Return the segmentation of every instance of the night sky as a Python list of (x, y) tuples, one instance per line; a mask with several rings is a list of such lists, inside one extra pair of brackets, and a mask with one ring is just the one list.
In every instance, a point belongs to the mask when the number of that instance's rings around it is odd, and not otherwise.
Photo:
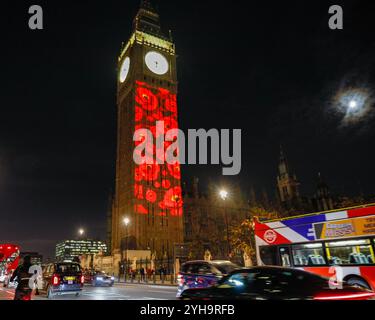
[[(194, 174), (202, 180), (202, 190), (209, 180), (229, 183), (240, 183), (246, 193), (252, 184), (260, 192), (264, 187), (273, 198), (280, 143), (284, 147), (291, 166), (301, 182), (302, 194), (311, 195), (314, 190), (317, 173), (321, 171), (333, 193), (375, 194), (374, 117), (375, 71), (375, 1), (278, 1), (273, 4), (267, 1), (189, 1), (155, 0), (160, 12), (163, 30), (172, 29), (178, 53), (179, 103), (180, 127), (184, 130), (191, 128), (242, 128), (242, 170), (239, 176), (222, 179), (220, 166), (183, 166), (183, 179), (188, 182)], [(15, 1), (2, 7), (0, 64), (1, 68), (0, 165), (0, 242), (9, 241), (20, 244), (24, 250), (40, 251), (45, 257), (53, 256), (55, 241), (76, 236), (78, 227), (85, 227), (89, 236), (105, 239), (107, 206), (114, 179), (116, 132), (116, 62), (122, 44), (130, 36), (132, 20), (139, 6), (139, 0), (76, 1)], [(368, 113), (346, 124), (334, 101), (334, 96), (351, 88), (362, 88), (368, 92)], [(44, 8), (44, 31), (31, 31), (28, 27), (28, 7), (37, 3)], [(344, 8), (344, 30), (331, 31), (328, 27), (328, 7), (338, 3)]]

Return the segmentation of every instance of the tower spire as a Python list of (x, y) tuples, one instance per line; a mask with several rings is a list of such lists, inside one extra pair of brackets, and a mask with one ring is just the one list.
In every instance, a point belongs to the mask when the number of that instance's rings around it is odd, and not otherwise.
[(167, 36), (162, 32), (160, 24), (160, 20), (158, 12), (152, 4), (150, 0), (141, 0), (140, 4), (140, 8), (134, 20), (133, 25), (134, 31), (139, 31), (167, 40)]
[(284, 155), (282, 144), (280, 144), (280, 157), (283, 157)]
[(280, 143), (280, 162), (287, 162), (287, 158), (283, 147)]
[(283, 148), (281, 144), (280, 145), (280, 150), (279, 167), (279, 174), (282, 175), (288, 175), (289, 173), (289, 169), (288, 164)]
[(154, 11), (154, 9), (152, 5), (150, 0), (141, 0), (140, 7), (140, 8), (148, 10)]
[(329, 188), (324, 179), (321, 173), (322, 172), (318, 172), (318, 180), (315, 198), (316, 202), (316, 210), (321, 211), (332, 210), (333, 208), (333, 202), (332, 198), (330, 194)]
[(280, 156), (278, 168), (277, 185), (280, 200), (282, 204), (286, 207), (291, 207), (297, 208), (299, 200), (299, 183), (297, 179), (295, 174), (291, 174), (286, 156), (284, 150), (280, 144)]

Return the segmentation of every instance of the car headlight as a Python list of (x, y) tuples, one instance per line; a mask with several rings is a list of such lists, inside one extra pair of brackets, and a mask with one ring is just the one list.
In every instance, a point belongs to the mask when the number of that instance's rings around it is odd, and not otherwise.
[(113, 275), (111, 278), (111, 280), (114, 280), (115, 279)]

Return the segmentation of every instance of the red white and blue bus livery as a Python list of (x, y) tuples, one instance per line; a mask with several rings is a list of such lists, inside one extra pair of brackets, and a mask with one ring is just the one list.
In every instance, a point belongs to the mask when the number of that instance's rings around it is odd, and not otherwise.
[(298, 268), (327, 277), (339, 282), (345, 281), (349, 284), (362, 286), (375, 290), (375, 204), (327, 212), (311, 214), (283, 219), (264, 221), (255, 220), (255, 236), (258, 265), (275, 265)]
[(20, 254), (19, 246), (12, 244), (0, 244), (0, 282), (7, 284), (7, 282), (12, 274), (19, 264)]

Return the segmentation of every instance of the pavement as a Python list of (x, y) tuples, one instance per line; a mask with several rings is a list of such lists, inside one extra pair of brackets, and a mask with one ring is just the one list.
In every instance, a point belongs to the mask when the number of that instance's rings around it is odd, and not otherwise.
[[(81, 295), (77, 297), (74, 295), (54, 296), (54, 300), (176, 300), (177, 286), (165, 285), (141, 284), (135, 283), (131, 284), (127, 283), (115, 283), (114, 287), (94, 287), (90, 285), (85, 285)], [(13, 300), (14, 294), (14, 289), (0, 287), (0, 300)], [(44, 294), (42, 294), (37, 296), (33, 295), (32, 300), (48, 300)]]
[[(171, 283), (171, 281), (170, 279), (166, 280), (163, 281), (159, 279), (155, 279), (155, 281), (151, 280), (148, 280), (148, 282), (142, 281), (142, 282), (137, 279), (134, 279), (133, 282), (131, 280), (127, 279), (126, 282), (126, 284), (131, 284), (150, 285), (156, 285), (169, 286), (173, 286), (177, 288), (177, 284), (175, 283)], [(116, 285), (117, 284), (125, 284), (124, 279), (123, 281), (123, 277), (119, 283), (117, 277), (115, 280)]]

